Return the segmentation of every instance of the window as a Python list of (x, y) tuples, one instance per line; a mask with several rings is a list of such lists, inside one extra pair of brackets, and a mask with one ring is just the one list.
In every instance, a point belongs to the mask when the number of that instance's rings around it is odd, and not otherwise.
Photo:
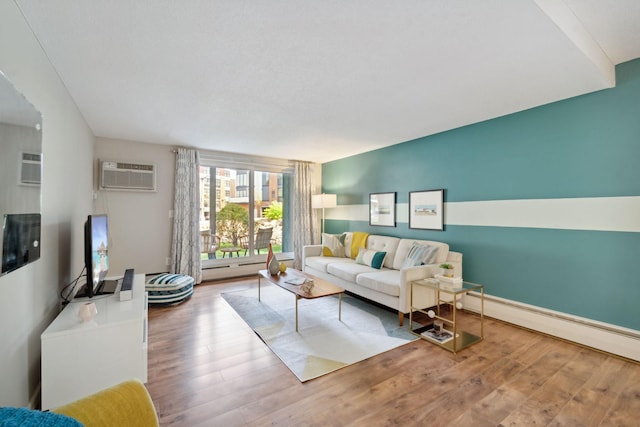
[[(279, 172), (228, 167), (200, 166), (200, 228), (202, 239), (202, 255), (204, 267), (232, 263), (234, 258), (264, 260), (270, 243), (275, 253), (289, 252), (291, 245), (288, 238), (287, 225), (288, 219), (284, 208), (288, 192), (284, 188), (286, 171)], [(209, 182), (215, 182), (216, 188), (211, 188)]]

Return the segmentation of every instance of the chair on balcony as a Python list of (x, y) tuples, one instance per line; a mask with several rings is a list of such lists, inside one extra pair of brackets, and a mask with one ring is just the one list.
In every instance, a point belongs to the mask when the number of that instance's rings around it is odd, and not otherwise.
[(211, 235), (210, 230), (205, 230), (200, 232), (201, 238), (201, 249), (202, 253), (207, 253), (209, 259), (216, 259), (216, 252), (220, 246), (220, 237)]
[[(259, 228), (256, 233), (254, 241), (254, 248), (257, 254), (260, 254), (260, 249), (268, 249), (271, 239), (273, 232), (273, 228), (272, 227), (268, 228)], [(240, 241), (241, 246), (244, 250), (244, 253), (246, 256), (249, 248), (248, 236), (243, 236)]]

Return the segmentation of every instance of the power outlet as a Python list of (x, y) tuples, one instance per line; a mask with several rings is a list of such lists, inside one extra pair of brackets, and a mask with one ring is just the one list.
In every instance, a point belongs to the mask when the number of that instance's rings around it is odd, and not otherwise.
[(165, 263), (168, 267), (171, 263), (171, 259), (170, 257), (166, 257)]

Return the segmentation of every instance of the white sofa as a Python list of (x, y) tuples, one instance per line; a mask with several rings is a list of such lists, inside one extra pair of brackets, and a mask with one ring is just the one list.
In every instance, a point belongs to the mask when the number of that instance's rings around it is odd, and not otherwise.
[[(344, 242), (345, 256), (323, 256), (323, 245), (304, 245), (302, 264), (305, 272), (333, 283), (352, 293), (389, 307), (398, 311), (399, 323), (403, 325), (404, 315), (410, 311), (411, 281), (432, 277), (440, 272), (440, 263), (446, 263), (454, 265), (454, 276), (462, 277), (462, 253), (450, 251), (446, 243), (433, 241), (409, 239), (378, 235), (367, 235), (365, 249), (387, 252), (382, 268), (378, 269), (357, 263), (352, 254), (357, 248), (352, 248), (353, 232), (346, 232)], [(430, 264), (404, 268), (402, 267), (414, 242), (424, 245), (438, 247), (435, 257)], [(414, 307), (430, 307), (435, 305), (435, 293), (424, 287), (415, 287), (414, 292)]]

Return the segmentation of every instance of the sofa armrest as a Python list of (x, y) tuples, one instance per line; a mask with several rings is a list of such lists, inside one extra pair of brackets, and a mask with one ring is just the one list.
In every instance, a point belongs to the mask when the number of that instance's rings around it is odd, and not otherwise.
[(322, 245), (307, 245), (303, 246), (303, 257), (318, 256), (322, 255)]
[(308, 257), (317, 256), (321, 256), (322, 254), (322, 245), (305, 245), (303, 246), (302, 255), (302, 260), (301, 269), (304, 271), (306, 264), (306, 258)]
[[(431, 264), (407, 268), (401, 270), (401, 277), (399, 301), (399, 311), (406, 313), (410, 311), (411, 305), (411, 294), (410, 283), (414, 281), (433, 277), (437, 274), (440, 274), (440, 264)], [(454, 276), (458, 277), (462, 277), (462, 253), (449, 251), (446, 262), (454, 266)], [(417, 305), (423, 305), (431, 301), (435, 305), (435, 293), (421, 288), (422, 295), (417, 297), (420, 301)]]
[(400, 270), (400, 284), (399, 307), (399, 311), (406, 313), (410, 311), (411, 287), (411, 282), (432, 277), (440, 271), (438, 264), (431, 264), (429, 265), (424, 265), (405, 268)]
[(458, 252), (449, 251), (446, 262), (454, 266), (454, 277), (463, 277), (462, 272), (463, 274), (462, 267), (462, 262), (463, 254)]
[(411, 281), (419, 280), (427, 278), (432, 277), (439, 272), (439, 267), (434, 264), (429, 265), (424, 265), (405, 268), (400, 270), (401, 274), (401, 287), (408, 286)]

